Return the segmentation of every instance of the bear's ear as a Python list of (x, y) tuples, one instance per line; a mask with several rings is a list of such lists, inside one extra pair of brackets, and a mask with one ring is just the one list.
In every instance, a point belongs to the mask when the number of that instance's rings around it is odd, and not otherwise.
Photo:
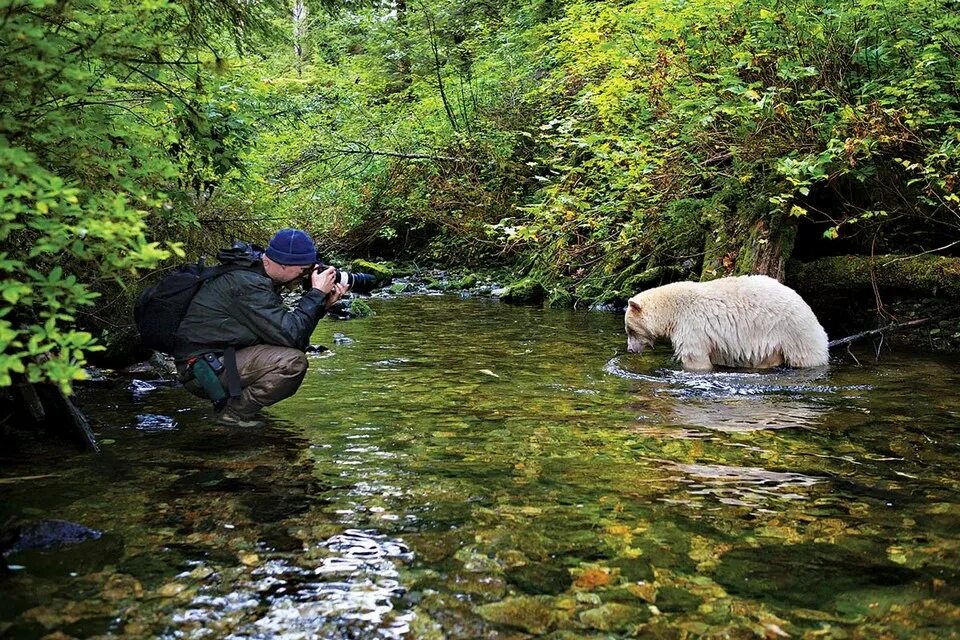
[(634, 300), (632, 298), (628, 303), (630, 309), (637, 313), (639, 313), (641, 309), (640, 304)]

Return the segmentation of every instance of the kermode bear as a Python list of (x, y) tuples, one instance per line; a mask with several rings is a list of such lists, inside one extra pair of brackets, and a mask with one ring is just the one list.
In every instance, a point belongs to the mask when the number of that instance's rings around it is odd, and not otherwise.
[(670, 337), (676, 356), (686, 370), (709, 371), (714, 365), (758, 369), (787, 365), (791, 367), (816, 367), (828, 364), (828, 344), (827, 335), (810, 308), (796, 292), (774, 279), (761, 275), (726, 277), (706, 282), (678, 282), (647, 290), (630, 299), (625, 316), (628, 351), (638, 353), (661, 337)]

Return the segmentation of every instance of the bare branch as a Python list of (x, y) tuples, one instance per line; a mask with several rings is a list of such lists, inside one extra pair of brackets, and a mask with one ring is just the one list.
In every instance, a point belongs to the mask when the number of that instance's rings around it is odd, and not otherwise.
[(918, 256), (941, 251), (948, 249), (958, 244), (960, 244), (960, 240), (958, 240), (941, 247), (922, 252), (914, 255), (904, 256), (899, 257), (891, 260), (883, 264), (882, 266), (887, 266), (896, 262), (916, 257)]
[(928, 318), (921, 319), (900, 323), (891, 323), (884, 327), (855, 334), (841, 339), (830, 341), (827, 346), (832, 349), (836, 347), (846, 345), (860, 339), (878, 335), (883, 335), (886, 333), (930, 323), (937, 318), (928, 317)]

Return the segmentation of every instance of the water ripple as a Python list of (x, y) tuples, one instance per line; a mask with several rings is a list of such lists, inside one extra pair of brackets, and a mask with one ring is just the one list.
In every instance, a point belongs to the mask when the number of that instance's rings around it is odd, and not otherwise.
[[(370, 530), (348, 529), (318, 544), (332, 554), (311, 570), (282, 559), (274, 559), (253, 571), (254, 581), (227, 595), (201, 594), (196, 596), (187, 608), (174, 617), (174, 622), (208, 626), (212, 623), (228, 624), (232, 613), (246, 614), (226, 637), (237, 640), (244, 639), (299, 640), (354, 638), (382, 638), (386, 640), (398, 640), (409, 633), (413, 611), (396, 609), (393, 602), (406, 592), (399, 580), (398, 564), (413, 560), (413, 554), (404, 542)], [(164, 638), (202, 638), (209, 629), (193, 628), (166, 634)]]
[(682, 398), (696, 397), (719, 398), (737, 396), (826, 394), (835, 394), (839, 392), (871, 390), (872, 385), (853, 385), (841, 386), (816, 383), (828, 375), (823, 369), (781, 369), (765, 372), (720, 371), (700, 373), (669, 369), (657, 369), (654, 375), (631, 372), (621, 367), (618, 355), (608, 361), (603, 368), (606, 373), (622, 378), (670, 386), (660, 387), (654, 391)]

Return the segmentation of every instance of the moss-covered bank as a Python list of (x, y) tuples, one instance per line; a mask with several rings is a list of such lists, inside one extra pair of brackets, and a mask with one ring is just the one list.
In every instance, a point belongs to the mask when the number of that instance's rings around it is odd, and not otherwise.
[(950, 299), (960, 302), (960, 259), (932, 255), (914, 256), (881, 255), (877, 256), (839, 256), (823, 258), (807, 263), (791, 262), (786, 282), (801, 292), (828, 291), (849, 292), (855, 290), (876, 288)]

